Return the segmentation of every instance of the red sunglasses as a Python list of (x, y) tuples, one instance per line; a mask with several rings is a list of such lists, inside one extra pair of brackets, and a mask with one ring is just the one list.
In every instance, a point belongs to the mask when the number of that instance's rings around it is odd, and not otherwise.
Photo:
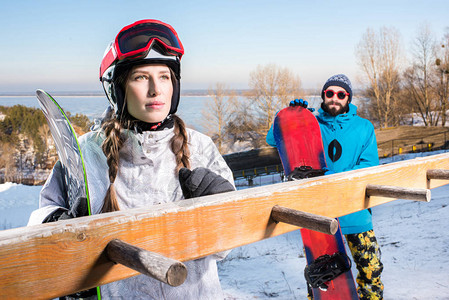
[(336, 94), (338, 98), (338, 99), (342, 100), (346, 98), (345, 97), (350, 95), (350, 94), (344, 91), (340, 91), (336, 92), (330, 89), (324, 91), (325, 95), (327, 98), (331, 98)]
[(100, 76), (117, 60), (121, 60), (129, 58), (137, 59), (146, 56), (153, 45), (156, 44), (163, 50), (165, 55), (177, 56), (180, 60), (184, 52), (184, 48), (175, 30), (170, 25), (157, 20), (141, 20), (125, 27), (119, 32), (115, 39), (113, 46), (104, 58), (100, 68)]

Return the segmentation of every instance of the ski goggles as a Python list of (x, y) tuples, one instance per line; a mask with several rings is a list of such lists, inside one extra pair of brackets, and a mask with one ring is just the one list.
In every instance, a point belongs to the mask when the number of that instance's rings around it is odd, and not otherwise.
[(100, 69), (100, 77), (102, 77), (104, 73), (115, 61), (127, 59), (137, 59), (145, 57), (154, 44), (157, 44), (164, 55), (175, 56), (181, 58), (184, 53), (184, 48), (175, 30), (169, 25), (157, 20), (141, 20), (125, 27), (118, 33), (113, 44), (103, 59)]
[(346, 96), (349, 96), (350, 94), (344, 91), (340, 91), (336, 92), (330, 89), (328, 89), (324, 91), (325, 95), (327, 98), (331, 98), (336, 94), (338, 98), (338, 99), (342, 100), (346, 98)]

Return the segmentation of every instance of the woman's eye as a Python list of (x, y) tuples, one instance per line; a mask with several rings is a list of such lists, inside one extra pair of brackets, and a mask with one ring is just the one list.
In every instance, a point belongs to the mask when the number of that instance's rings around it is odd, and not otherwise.
[(138, 75), (136, 76), (135, 76), (134, 80), (141, 81), (142, 80), (146, 80), (147, 78), (147, 76), (143, 75)]

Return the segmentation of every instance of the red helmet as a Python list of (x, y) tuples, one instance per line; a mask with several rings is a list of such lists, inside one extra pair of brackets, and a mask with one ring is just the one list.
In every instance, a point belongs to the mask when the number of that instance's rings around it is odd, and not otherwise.
[(143, 64), (166, 64), (175, 74), (170, 114), (172, 114), (176, 112), (180, 96), (180, 62), (181, 58), (184, 53), (184, 49), (175, 30), (170, 25), (157, 20), (140, 20), (123, 28), (118, 34), (113, 42), (108, 45), (101, 63), (100, 70), (100, 80), (102, 84), (109, 101), (116, 112), (123, 108), (124, 101), (122, 88), (116, 82), (117, 77), (124, 71), (136, 65)]

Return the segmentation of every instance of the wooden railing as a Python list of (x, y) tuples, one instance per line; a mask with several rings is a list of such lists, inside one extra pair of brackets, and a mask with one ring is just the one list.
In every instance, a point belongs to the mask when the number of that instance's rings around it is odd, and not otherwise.
[(394, 139), (380, 143), (378, 143), (378, 147), (379, 153), (380, 158), (386, 157), (390, 157), (407, 153), (413, 153), (433, 151), (445, 149), (449, 149), (449, 143), (448, 139), (449, 135), (449, 131), (444, 131), (435, 134), (429, 135), (413, 138), (402, 138)]
[[(15, 229), (0, 231), (0, 298), (44, 299), (53, 298), (136, 275), (139, 272), (123, 265), (133, 266), (126, 259), (120, 260), (121, 255), (107, 256), (111, 251), (106, 249), (114, 241), (119, 240), (145, 251), (149, 251), (181, 262), (198, 258), (282, 234), (299, 228), (281, 220), (288, 220), (277, 213), (276, 222), (272, 217), (273, 207), (282, 207), (292, 211), (297, 211), (329, 218), (334, 218), (391, 201), (396, 197), (407, 197), (427, 201), (431, 192), (426, 190), (449, 183), (449, 154), (442, 154), (332, 175), (277, 184), (154, 206), (149, 208), (121, 211)], [(119, 265), (112, 261), (119, 260)]]

